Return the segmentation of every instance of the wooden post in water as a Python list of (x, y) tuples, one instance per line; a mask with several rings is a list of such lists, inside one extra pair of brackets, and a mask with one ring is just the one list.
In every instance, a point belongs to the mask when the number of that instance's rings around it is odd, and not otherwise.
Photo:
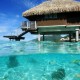
[(38, 35), (38, 41), (42, 40), (40, 38), (40, 32)]
[(75, 41), (78, 42), (79, 40), (79, 29), (76, 29), (76, 37)]
[(71, 42), (71, 32), (69, 35), (69, 42)]
[(45, 37), (43, 33), (43, 42)]

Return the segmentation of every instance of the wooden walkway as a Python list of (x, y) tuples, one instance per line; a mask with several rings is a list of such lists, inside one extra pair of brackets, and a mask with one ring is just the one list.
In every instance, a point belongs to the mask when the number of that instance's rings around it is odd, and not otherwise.
[(20, 37), (13, 35), (9, 36), (3, 36), (6, 38), (10, 38), (8, 39), (13, 40), (20, 41), (21, 39), (25, 39), (25, 37)]

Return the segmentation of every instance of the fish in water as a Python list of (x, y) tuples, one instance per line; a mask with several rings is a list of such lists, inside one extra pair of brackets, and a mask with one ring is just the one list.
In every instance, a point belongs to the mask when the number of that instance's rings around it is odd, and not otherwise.
[(73, 60), (73, 63), (79, 66), (80, 66), (80, 60)]

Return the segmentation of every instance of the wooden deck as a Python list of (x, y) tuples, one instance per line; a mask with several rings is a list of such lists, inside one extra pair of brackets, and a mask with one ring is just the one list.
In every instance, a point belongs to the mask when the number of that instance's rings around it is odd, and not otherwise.
[(24, 35), (29, 32), (31, 33), (32, 32), (37, 31), (37, 29), (27, 28), (29, 29), (25, 28), (21, 28), (23, 32), (16, 36), (17, 35), (12, 35), (4, 36), (2, 36), (11, 40), (15, 40), (18, 41), (26, 39), (24, 38), (26, 37), (21, 37)]
[(12, 35), (10, 36), (4, 36), (2, 37), (9, 38), (10, 40), (14, 40), (19, 41), (22, 39), (23, 40), (26, 38), (24, 37), (20, 37)]
[(22, 27), (22, 29), (21, 27), (22, 31), (27, 31), (27, 30), (31, 32), (32, 31), (36, 31), (38, 29), (32, 28)]
[(76, 39), (77, 41), (80, 34), (80, 25), (48, 25), (50, 26), (46, 25), (48, 26), (42, 26), (44, 25), (39, 26), (36, 21), (32, 21), (26, 22), (27, 21), (23, 22), (22, 27), (21, 25), (21, 29), (23, 32), (18, 35), (12, 35), (4, 36), (5, 38), (9, 38), (10, 40), (13, 39), (17, 41), (20, 41), (22, 39), (26, 39), (22, 36), (29, 32), (32, 34), (38, 34), (39, 36), (38, 35), (39, 39), (37, 40), (40, 40), (40, 35), (49, 35), (53, 34), (51, 35), (56, 34), (65, 34), (74, 35), (74, 33), (76, 37), (77, 35)]

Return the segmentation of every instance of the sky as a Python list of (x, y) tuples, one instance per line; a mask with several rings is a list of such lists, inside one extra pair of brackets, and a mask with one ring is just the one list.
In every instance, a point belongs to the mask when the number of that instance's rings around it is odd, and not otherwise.
[[(20, 33), (20, 28), (19, 27), (21, 26), (21, 22), (26, 20), (23, 16), (22, 18), (22, 13), (27, 10), (43, 2), (45, 0), (0, 0), (0, 40), (7, 40), (7, 39), (2, 37), (5, 35), (8, 35)], [(32, 39), (36, 37), (32, 35), (29, 34), (31, 33), (29, 33), (24, 36), (26, 36), (26, 40)]]
[[(7, 40), (7, 39), (2, 37), (5, 35), (17, 34), (21, 32), (20, 30), (21, 22), (26, 20), (26, 19), (22, 17), (22, 13), (27, 10), (43, 2), (44, 1), (46, 0), (0, 0), (0, 40)], [(26, 39), (26, 40), (30, 40), (36, 38), (36, 36), (34, 35), (32, 35), (29, 33), (25, 35)], [(80, 0), (77, 0), (79, 1), (80, 1)]]

